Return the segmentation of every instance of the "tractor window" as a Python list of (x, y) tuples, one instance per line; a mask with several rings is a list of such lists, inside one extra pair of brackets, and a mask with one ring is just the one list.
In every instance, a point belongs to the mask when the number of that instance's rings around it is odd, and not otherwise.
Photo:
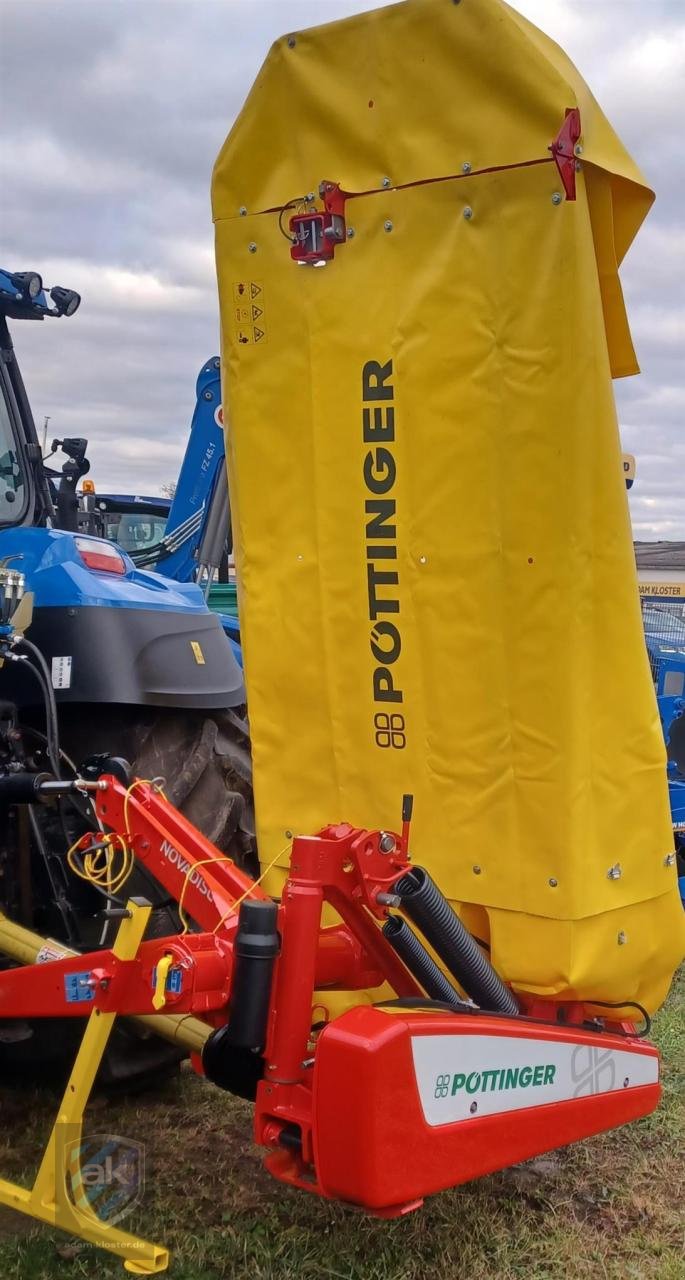
[(144, 513), (106, 513), (105, 518), (105, 538), (116, 542), (129, 553), (145, 550), (157, 544), (163, 537), (166, 525), (166, 515), (155, 516)]
[(23, 516), (27, 498), (26, 480), (18, 452), (8, 405), (6, 399), (6, 389), (3, 383), (0, 399), (0, 524), (16, 524)]

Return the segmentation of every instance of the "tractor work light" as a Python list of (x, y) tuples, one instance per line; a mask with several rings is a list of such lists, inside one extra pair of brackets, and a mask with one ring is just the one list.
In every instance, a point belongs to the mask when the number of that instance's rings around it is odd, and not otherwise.
[(50, 296), (56, 308), (58, 315), (72, 316), (76, 311), (80, 305), (81, 299), (80, 295), (75, 291), (59, 286), (53, 286), (50, 291)]
[(111, 573), (123, 576), (126, 572), (126, 565), (123, 555), (111, 544), (103, 540), (94, 538), (78, 536), (74, 540), (81, 559), (86, 566), (93, 571)]
[(11, 274), (10, 279), (25, 300), (34, 301), (42, 291), (43, 285), (42, 278), (37, 272), (25, 271), (23, 272), (15, 272)]

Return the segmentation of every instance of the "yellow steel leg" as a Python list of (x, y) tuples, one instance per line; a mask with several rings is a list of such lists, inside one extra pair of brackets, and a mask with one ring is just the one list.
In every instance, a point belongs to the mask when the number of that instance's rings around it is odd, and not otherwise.
[[(169, 1259), (168, 1251), (162, 1247), (129, 1234), (99, 1219), (82, 1199), (78, 1207), (69, 1196), (66, 1179), (68, 1154), (78, 1148), (82, 1130), (83, 1115), (116, 1015), (96, 1010), (91, 1013), (33, 1188), (28, 1189), (0, 1179), (0, 1203), (66, 1231), (121, 1257), (127, 1271), (141, 1275), (151, 1275), (167, 1269)], [(134, 959), (143, 936), (151, 908), (130, 901), (127, 905), (130, 914), (120, 925), (113, 951), (122, 960)]]

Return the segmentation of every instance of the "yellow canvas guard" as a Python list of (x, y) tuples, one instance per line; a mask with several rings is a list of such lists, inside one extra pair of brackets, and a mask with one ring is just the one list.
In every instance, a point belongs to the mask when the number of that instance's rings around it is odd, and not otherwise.
[[(412, 849), (478, 934), (490, 938), (493, 964), (516, 989), (548, 996), (660, 1004), (682, 952), (683, 916), (677, 892), (662, 737), (645, 649), (611, 377), (637, 371), (616, 270), (654, 197), (563, 52), (500, 0), (413, 0), (276, 42), (218, 159), (213, 180), (231, 500), (253, 752), (260, 860), (287, 866), (290, 832), (311, 832), (334, 820), (398, 827), (402, 793), (415, 794)], [(348, 233), (324, 269), (292, 262), (287, 227), (295, 205), (324, 179), (341, 183)], [(572, 107), (581, 118), (575, 200), (567, 200), (550, 147)]]

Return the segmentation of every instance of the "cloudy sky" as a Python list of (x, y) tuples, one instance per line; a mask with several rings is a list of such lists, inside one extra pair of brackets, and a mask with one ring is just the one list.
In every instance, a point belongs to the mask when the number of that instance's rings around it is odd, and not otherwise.
[[(15, 337), (39, 427), (48, 413), (50, 434), (87, 435), (98, 488), (155, 493), (177, 473), (194, 401), (194, 380), (204, 360), (219, 347), (209, 186), (212, 163), (273, 39), (285, 32), (374, 6), (357, 0), (121, 0), (0, 0), (0, 263), (13, 269), (37, 268), (48, 282), (74, 287), (85, 297), (74, 320), (15, 327)], [(683, 164), (685, 104), (685, 0), (516, 0), (516, 6), (564, 46), (588, 81), (613, 124), (658, 193), (658, 200), (621, 273), (643, 376), (615, 384), (625, 448), (638, 456), (638, 477), (631, 499), (636, 538), (685, 538), (685, 237)]]

